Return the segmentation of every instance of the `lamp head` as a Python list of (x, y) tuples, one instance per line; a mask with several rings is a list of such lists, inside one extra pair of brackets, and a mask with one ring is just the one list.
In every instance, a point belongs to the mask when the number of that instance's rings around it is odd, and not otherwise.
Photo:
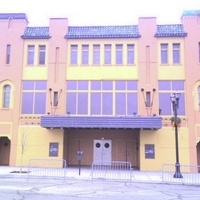
[(178, 102), (180, 98), (181, 94), (179, 93), (173, 93), (170, 98), (172, 103)]

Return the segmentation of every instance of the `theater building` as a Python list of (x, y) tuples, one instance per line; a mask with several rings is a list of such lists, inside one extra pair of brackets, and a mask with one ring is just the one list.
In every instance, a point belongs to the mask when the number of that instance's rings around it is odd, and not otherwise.
[(132, 166), (140, 170), (159, 171), (165, 163), (174, 164), (176, 160), (175, 145), (175, 132), (170, 120), (174, 115), (172, 104), (170, 97), (174, 93), (181, 93), (177, 116), (182, 120), (178, 128), (180, 163), (194, 165), (200, 164), (200, 45), (200, 11), (196, 10), (183, 11), (179, 24), (157, 24), (156, 17), (139, 17), (137, 25), (89, 26), (70, 26), (70, 21), (66, 18), (50, 18), (48, 27), (29, 27), (27, 15), (23, 13), (0, 13), (0, 165), (18, 166), (22, 164), (27, 167), (30, 159), (37, 158), (41, 159), (52, 158), (65, 159), (69, 166), (78, 164), (76, 153), (81, 150), (83, 154), (82, 164), (88, 166), (94, 161), (120, 161), (131, 162)]

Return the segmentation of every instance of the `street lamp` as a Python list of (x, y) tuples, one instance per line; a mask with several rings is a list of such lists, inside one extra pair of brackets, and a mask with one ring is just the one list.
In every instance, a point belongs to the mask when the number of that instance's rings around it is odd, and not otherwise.
[(176, 156), (175, 171), (174, 178), (183, 178), (183, 177), (180, 171), (179, 155), (178, 138), (178, 127), (177, 120), (178, 122), (177, 117), (177, 110), (179, 106), (179, 101), (181, 94), (179, 93), (173, 93), (170, 98), (173, 106), (174, 117), (175, 137), (175, 142), (176, 152)]

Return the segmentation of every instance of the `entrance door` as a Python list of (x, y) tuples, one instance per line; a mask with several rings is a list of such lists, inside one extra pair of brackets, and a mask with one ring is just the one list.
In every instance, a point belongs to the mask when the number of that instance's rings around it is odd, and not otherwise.
[[(200, 141), (197, 145), (196, 149), (197, 151), (197, 164), (200, 165)], [(200, 168), (199, 171), (200, 173)]]
[(112, 149), (111, 143), (112, 145), (111, 140), (94, 140), (93, 155), (93, 161), (100, 162), (104, 162), (108, 163), (106, 162), (111, 162), (112, 158), (111, 153), (111, 147)]
[(0, 165), (9, 165), (10, 151), (10, 140), (6, 137), (1, 137), (0, 140)]

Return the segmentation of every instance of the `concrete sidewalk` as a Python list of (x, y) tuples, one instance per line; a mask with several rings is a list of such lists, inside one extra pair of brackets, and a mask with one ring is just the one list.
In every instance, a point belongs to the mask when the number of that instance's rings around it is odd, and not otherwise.
[[(154, 182), (161, 183), (162, 181), (162, 172), (151, 172), (134, 170), (132, 172), (131, 181), (136, 182)], [(78, 167), (67, 167), (66, 174), (65, 178), (82, 179), (91, 180), (92, 178), (92, 171), (90, 167), (81, 167), (80, 171)], [(19, 173), (20, 169), (20, 167), (2, 166), (0, 166), (0, 178), (3, 177), (10, 177), (27, 178), (28, 176), (28, 169), (27, 167), (23, 167), (22, 170), (23, 173)]]

